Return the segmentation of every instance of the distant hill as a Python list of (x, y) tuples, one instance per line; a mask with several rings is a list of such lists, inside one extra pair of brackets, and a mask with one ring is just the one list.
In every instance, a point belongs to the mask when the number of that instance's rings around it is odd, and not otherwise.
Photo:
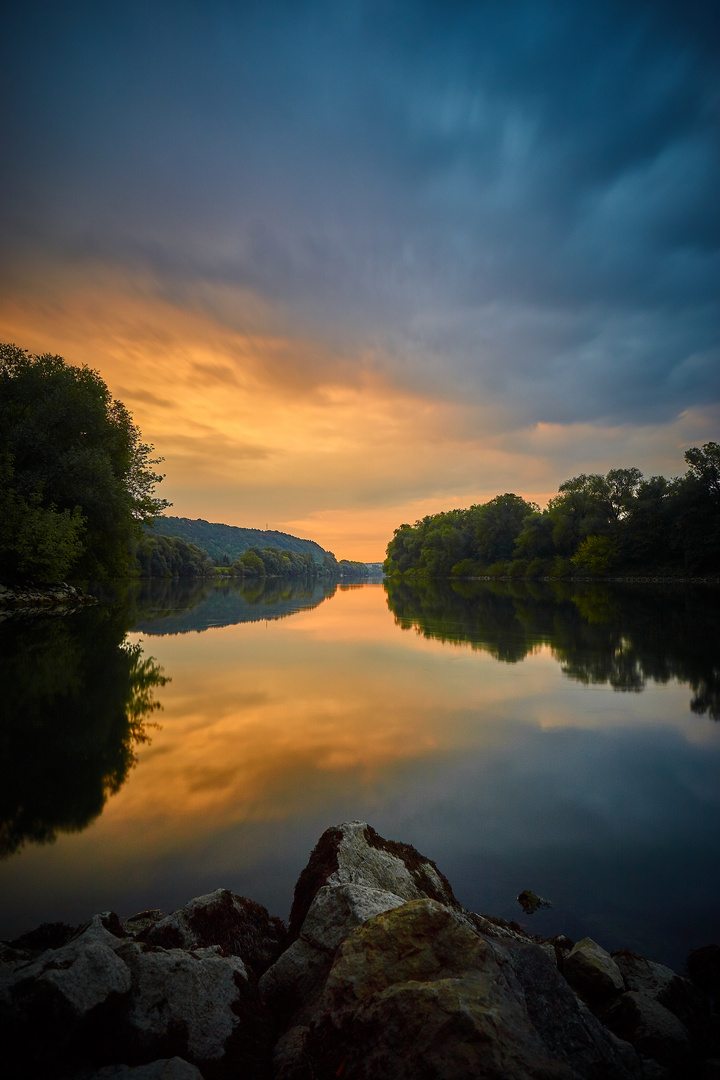
[(220, 523), (211, 523), (203, 519), (192, 519), (169, 516), (158, 517), (152, 527), (145, 527), (146, 533), (179, 538), (196, 545), (208, 553), (215, 560), (220, 562), (226, 554), (231, 562), (253, 546), (260, 548), (275, 547), (301, 554), (310, 553), (317, 564), (321, 564), (325, 555), (333, 555), (315, 542), (273, 530), (261, 530), (232, 526)]

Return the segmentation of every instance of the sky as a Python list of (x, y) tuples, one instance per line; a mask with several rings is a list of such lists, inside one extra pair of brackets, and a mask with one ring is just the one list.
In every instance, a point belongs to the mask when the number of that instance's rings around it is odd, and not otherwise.
[(1, 19), (0, 339), (97, 369), (163, 459), (161, 493), (179, 516), (280, 530), (316, 540), (342, 558), (380, 560), (397, 525), (512, 491), (544, 506), (563, 481), (580, 473), (636, 466), (647, 475), (682, 475), (684, 450), (720, 436), (720, 8), (706, 0), (503, 0), (202, 0), (84, 3), (10, 0)]

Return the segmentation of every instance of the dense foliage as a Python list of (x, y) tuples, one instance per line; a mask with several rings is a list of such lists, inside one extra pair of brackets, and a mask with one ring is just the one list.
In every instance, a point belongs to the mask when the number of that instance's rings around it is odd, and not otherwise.
[(689, 469), (684, 477), (670, 480), (657, 476), (646, 479), (637, 468), (611, 470), (605, 475), (583, 474), (564, 482), (545, 511), (513, 494), (500, 495), (482, 505), (430, 515), (412, 525), (402, 524), (388, 546), (384, 568), (387, 574), (420, 577), (562, 577), (657, 573), (718, 573), (720, 568), (720, 445), (710, 441), (701, 448), (691, 448), (684, 456)]
[(213, 575), (216, 569), (213, 561), (206, 552), (196, 546), (179, 539), (162, 536), (144, 535), (136, 550), (136, 557), (140, 576), (150, 578), (199, 578)]
[(359, 561), (342, 559), (338, 563), (338, 567), (339, 575), (341, 580), (348, 580), (361, 581), (366, 579), (369, 575), (369, 569), (367, 564)]
[(248, 579), (280, 578), (294, 580), (313, 580), (318, 578), (337, 577), (339, 573), (337, 561), (328, 552), (321, 563), (316, 562), (310, 552), (299, 553), (274, 547), (250, 547), (238, 558), (231, 562), (227, 554), (215, 561), (202, 549), (179, 538), (158, 535), (151, 529), (143, 537), (136, 550), (137, 563), (140, 576), (148, 578), (206, 578), (218, 576)]
[(325, 557), (332, 554), (315, 542), (274, 530), (262, 530), (209, 522), (203, 519), (193, 519), (162, 515), (147, 531), (150, 535), (160, 535), (177, 538), (194, 545), (206, 552), (219, 564), (227, 559), (230, 564), (250, 548), (264, 549), (276, 548), (297, 554), (309, 553), (317, 564), (322, 565)]
[(152, 470), (159, 460), (152, 457), (153, 448), (144, 443), (125, 406), (112, 397), (100, 374), (86, 367), (73, 367), (54, 354), (32, 355), (14, 345), (2, 344), (0, 354), (0, 578), (54, 582), (70, 575), (96, 578), (126, 574), (133, 565), (133, 547), (139, 537), (142, 523), (150, 521), (169, 504), (154, 496), (155, 485), (163, 478)]
[(252, 546), (230, 565), (230, 570), (240, 577), (275, 577), (295, 579), (334, 578), (338, 576), (338, 564), (332, 553), (326, 553), (320, 563), (316, 562), (311, 552), (298, 553), (291, 550), (272, 547), (259, 548)]

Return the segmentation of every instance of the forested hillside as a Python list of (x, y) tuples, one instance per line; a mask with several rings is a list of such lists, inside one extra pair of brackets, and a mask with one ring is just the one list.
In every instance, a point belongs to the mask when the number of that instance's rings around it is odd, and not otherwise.
[(426, 577), (459, 576), (555, 577), (654, 574), (673, 575), (720, 574), (720, 445), (710, 441), (701, 448), (692, 448), (684, 454), (688, 469), (684, 477), (671, 479), (658, 476), (645, 479), (638, 468), (610, 470), (607, 474), (582, 474), (563, 483), (545, 511), (510, 492), (481, 505), (430, 515), (412, 525), (402, 524), (388, 546), (384, 567), (387, 574)]
[(196, 546), (206, 552), (217, 562), (221, 562), (226, 558), (231, 563), (252, 547), (261, 549), (274, 548), (299, 554), (310, 554), (316, 564), (322, 565), (325, 557), (332, 554), (313, 541), (299, 538), (282, 532), (271, 530), (259, 530), (209, 522), (203, 519), (193, 519), (169, 516), (163, 516), (156, 519), (154, 525), (144, 527), (148, 535), (176, 537)]

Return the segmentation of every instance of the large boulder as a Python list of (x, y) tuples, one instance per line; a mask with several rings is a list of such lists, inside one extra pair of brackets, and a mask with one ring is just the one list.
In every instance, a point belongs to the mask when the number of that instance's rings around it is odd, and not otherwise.
[(259, 985), (261, 995), (281, 1021), (303, 1024), (310, 1017), (322, 992), (338, 946), (354, 928), (379, 913), (403, 904), (404, 899), (390, 892), (355, 884), (322, 886), (315, 895), (302, 925), (300, 934), (261, 979)]
[(592, 1075), (623, 1080), (639, 1076), (639, 1062), (632, 1049), (609, 1034), (579, 1001), (546, 953), (532, 944), (513, 941), (499, 942), (476, 932), (460, 911), (431, 899), (413, 900), (380, 914), (354, 929), (338, 949), (321, 998), (309, 1023), (280, 1044), (275, 1062), (278, 1080), (391, 1077), (395, 1080), (415, 1080), (420, 1076), (441, 1080), (510, 1080), (534, 1077), (580, 1080)]
[(452, 907), (459, 907), (449, 882), (432, 861), (421, 855), (411, 845), (383, 839), (368, 823), (353, 821), (327, 829), (312, 852), (308, 863), (297, 882), (289, 923), (290, 941), (298, 936), (314, 897), (322, 886), (356, 885), (387, 892), (405, 900), (430, 898)]
[(460, 910), (449, 883), (432, 861), (421, 855), (411, 845), (385, 840), (366, 822), (352, 821), (326, 830), (319, 840), (297, 882), (290, 919), (288, 948), (260, 980), (260, 993), (285, 1029), (278, 1052), (282, 1056), (285, 1046), (293, 1047), (300, 1039), (322, 993), (338, 947), (353, 929), (377, 914), (414, 899), (431, 898)]
[(710, 1015), (708, 1002), (699, 989), (690, 979), (682, 977), (668, 967), (627, 951), (617, 952), (613, 957), (624, 979), (625, 987), (628, 991), (635, 991), (653, 999), (671, 1012), (688, 1027), (697, 1031), (707, 1027)]
[(158, 919), (159, 912), (144, 912), (124, 922), (124, 929), (149, 944), (165, 948), (198, 949), (218, 946), (226, 956), (241, 957), (251, 979), (257, 979), (277, 958), (286, 944), (287, 931), (280, 919), (270, 916), (265, 908), (254, 902), (224, 889), (218, 889), (212, 893), (196, 898), (170, 915)]
[(649, 1058), (665, 1066), (690, 1065), (692, 1053), (688, 1031), (681, 1021), (670, 1011), (653, 998), (639, 991), (624, 992), (613, 1004), (604, 1017), (606, 1025), (621, 1038), (630, 1042), (643, 1057)]
[(130, 941), (117, 950), (131, 975), (131, 992), (125, 1009), (117, 1024), (115, 1052), (116, 1060), (137, 1063), (160, 1057), (178, 1056), (199, 1067), (205, 1077), (230, 1077), (245, 1068), (253, 1076), (262, 1074), (271, 1040), (269, 1025), (242, 959), (236, 956), (224, 956), (219, 946), (187, 950), (151, 947)]
[(563, 969), (566, 978), (573, 988), (595, 1009), (602, 1007), (625, 990), (623, 977), (618, 965), (608, 952), (590, 938), (586, 937), (577, 943), (564, 959)]
[(107, 913), (97, 916), (71, 940), (57, 948), (49, 948), (34, 956), (31, 951), (16, 951), (15, 956), (0, 965), (0, 1043), (3, 1047), (3, 1058), (12, 1075), (31, 1075), (34, 1066), (76, 1056), (80, 1047), (84, 1046), (91, 1057), (118, 1014), (124, 1000), (130, 993), (132, 981), (127, 965), (115, 954), (119, 939), (106, 927), (117, 923), (117, 919)]

